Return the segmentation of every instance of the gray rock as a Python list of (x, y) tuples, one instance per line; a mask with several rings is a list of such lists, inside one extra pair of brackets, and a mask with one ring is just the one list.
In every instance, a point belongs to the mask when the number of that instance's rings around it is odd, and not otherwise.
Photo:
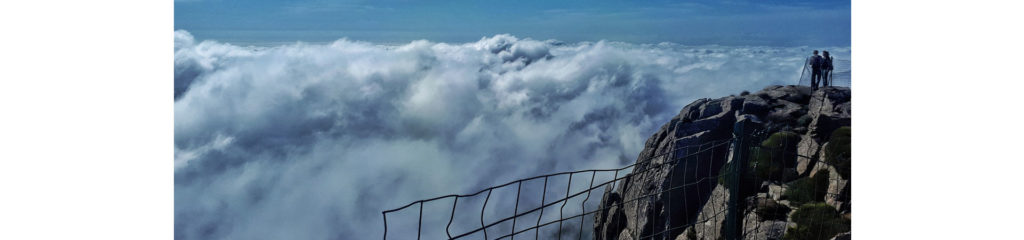
[(808, 114), (813, 119), (808, 127), (808, 134), (816, 139), (820, 141), (824, 140), (837, 128), (843, 126), (850, 126), (851, 120), (849, 100), (850, 99), (849, 90), (844, 88), (827, 88), (814, 92), (808, 105)]
[(849, 117), (849, 109), (847, 106), (845, 110), (840, 110), (838, 106), (850, 102), (850, 93), (848, 88), (835, 87), (835, 88), (830, 87), (819, 90), (812, 93), (807, 107), (813, 112), (817, 112), (819, 111), (826, 114), (839, 116), (839, 113), (847, 112), (845, 117)]
[(759, 240), (772, 239), (782, 239), (785, 233), (787, 225), (787, 221), (767, 220), (762, 220), (754, 212), (749, 212), (744, 216), (743, 223), (744, 228), (743, 233), (743, 239)]
[[(729, 196), (728, 190), (719, 184), (711, 193), (712, 197), (709, 200), (701, 209), (696, 221), (692, 227), (695, 231), (697, 239), (719, 239), (721, 237), (721, 230), (724, 226), (724, 223)], [(675, 239), (687, 239), (679, 237), (685, 236), (686, 232), (685, 230)]]
[(757, 94), (765, 98), (772, 99), (779, 99), (788, 101), (798, 103), (806, 104), (811, 97), (811, 88), (804, 86), (772, 86), (774, 87), (765, 88), (764, 92)]
[(810, 172), (808, 176), (812, 178), (816, 176), (816, 175), (820, 170), (824, 170), (830, 173), (830, 178), (834, 177), (831, 175), (833, 174), (832, 167), (828, 165), (819, 159), (813, 167), (809, 172)]
[(836, 210), (843, 211), (849, 209), (844, 209), (845, 203), (848, 203), (849, 199), (849, 191), (850, 184), (849, 180), (843, 179), (834, 166), (828, 166), (829, 174), (829, 184), (825, 198), (825, 203), (830, 205), (836, 208)]
[(785, 190), (786, 189), (782, 186), (777, 184), (770, 184), (768, 187), (768, 191), (767, 193), (769, 197), (770, 198), (777, 201), (782, 200), (782, 195), (784, 194)]
[(743, 122), (745, 121), (750, 123), (759, 124), (763, 124), (763, 121), (755, 115), (749, 114), (743, 114), (736, 117), (736, 122)]
[(846, 233), (841, 233), (830, 239), (831, 240), (851, 240), (852, 238), (851, 232), (844, 232)]
[(785, 87), (781, 85), (771, 85), (766, 87), (759, 92), (759, 94), (762, 93), (777, 89)]
[(807, 132), (807, 128), (802, 126), (801, 127), (797, 127), (792, 130), (793, 131), (799, 134), (806, 134)]
[(689, 136), (703, 131), (716, 130), (721, 131), (724, 129), (731, 129), (733, 124), (731, 116), (713, 116), (713, 117), (702, 119), (696, 121), (683, 123), (685, 122), (676, 123), (678, 124), (674, 129), (673, 137), (679, 138)]
[[(615, 189), (608, 188), (601, 202), (603, 210), (595, 214), (594, 221), (595, 239), (633, 239), (637, 235), (643, 236), (666, 231), (664, 236), (658, 235), (654, 239), (688, 239), (686, 232), (692, 229), (699, 239), (719, 239), (723, 230), (729, 193), (725, 187), (717, 184), (717, 175), (726, 162), (732, 161), (733, 153), (730, 144), (694, 155), (700, 148), (695, 146), (717, 140), (730, 139), (736, 122), (745, 121), (754, 129), (766, 129), (770, 132), (800, 129), (801, 139), (797, 147), (798, 157), (797, 166), (784, 170), (793, 172), (793, 178), (804, 178), (815, 173), (814, 169), (830, 169), (830, 176), (840, 177), (832, 168), (820, 162), (823, 141), (836, 128), (850, 125), (849, 88), (824, 88), (814, 91), (804, 86), (770, 86), (761, 91), (743, 96), (733, 96), (716, 99), (699, 99), (684, 107), (679, 114), (666, 123), (646, 141), (633, 170)], [(780, 183), (769, 183), (752, 193), (747, 210), (742, 215), (744, 238), (769, 239), (780, 239), (791, 224), (788, 217), (773, 216), (767, 219), (759, 218), (756, 212), (758, 204), (782, 208), (794, 208), (782, 195), (786, 189)], [(849, 179), (839, 179), (829, 186), (829, 204), (844, 212), (849, 211)]]
[(760, 98), (756, 97), (748, 97), (742, 104), (741, 109), (742, 113), (746, 114), (763, 115), (767, 113), (771, 108), (768, 102)]
[(851, 126), (851, 118), (847, 117), (835, 117), (828, 115), (822, 114), (811, 118), (812, 122), (808, 127), (808, 135), (819, 141), (825, 141), (831, 134), (834, 130), (840, 127), (845, 126)]
[(595, 214), (595, 222), (602, 224), (594, 227), (596, 228), (594, 238), (599, 240), (614, 239), (625, 228), (626, 218), (623, 209), (621, 196), (617, 193), (612, 191), (610, 186), (606, 188), (602, 201), (604, 211), (600, 211)]
[(765, 193), (759, 193), (759, 196), (751, 197), (747, 199), (747, 208), (745, 211), (754, 212), (761, 221), (775, 220), (780, 221), (786, 220), (788, 214), (792, 209), (788, 206), (787, 206), (767, 197), (760, 196), (760, 194), (767, 194)]
[(709, 118), (713, 117), (717, 117), (724, 114), (733, 114), (734, 111), (740, 110), (742, 108), (745, 97), (737, 97), (731, 96), (729, 97), (722, 98), (720, 99), (710, 100), (701, 106), (700, 110), (699, 119)]
[(683, 120), (694, 120), (699, 118), (700, 114), (700, 110), (704, 104), (705, 104), (711, 99), (699, 99), (688, 105), (683, 108), (680, 113), (677, 117)]
[(788, 101), (784, 100), (779, 100), (771, 106), (772, 108), (766, 117), (766, 121), (790, 124), (795, 124), (797, 119), (803, 115), (807, 113), (806, 105), (803, 105)]
[(838, 105), (833, 109), (833, 112), (838, 115), (836, 116), (845, 117), (851, 117), (851, 110), (852, 112), (851, 106), (852, 108), (851, 102), (846, 102)]
[(632, 229), (625, 229), (627, 230), (623, 230), (616, 239), (619, 240), (632, 240), (634, 235), (634, 233), (630, 230)]
[(711, 100), (701, 106), (699, 116), (698, 118), (705, 118), (713, 116), (723, 112), (722, 103), (726, 99), (717, 99), (715, 100)]
[(808, 170), (814, 167), (815, 162), (818, 157), (818, 152), (822, 147), (818, 145), (818, 141), (814, 140), (811, 136), (805, 134), (801, 136), (801, 140), (797, 146), (797, 166), (796, 170), (798, 175), (803, 175), (807, 174)]

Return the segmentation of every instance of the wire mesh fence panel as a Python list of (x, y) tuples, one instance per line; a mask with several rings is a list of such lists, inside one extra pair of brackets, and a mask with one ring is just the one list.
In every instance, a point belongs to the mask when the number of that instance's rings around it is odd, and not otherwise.
[[(445, 238), (454, 239), (494, 239), (515, 238), (526, 239), (532, 230), (532, 239), (573, 239), (592, 238), (593, 214), (603, 209), (598, 209), (599, 199), (593, 191), (618, 185), (624, 179), (632, 175), (645, 173), (659, 168), (675, 166), (680, 160), (692, 159), (698, 161), (697, 157), (706, 151), (698, 151), (679, 158), (663, 160), (655, 165), (649, 161), (638, 161), (642, 168), (637, 168), (636, 164), (616, 169), (590, 170), (558, 173), (518, 180), (466, 195), (453, 195), (418, 201), (403, 207), (384, 211), (385, 225), (392, 224), (387, 221), (389, 214), (409, 217), (409, 212), (420, 212), (434, 205), (442, 206), (450, 203), (451, 214), (445, 219), (432, 216), (424, 219), (421, 214), (416, 216), (418, 220), (415, 230), (419, 239), (424, 233), (433, 236), (440, 235), (433, 228), (444, 225)], [(672, 188), (646, 194), (627, 200), (622, 204), (633, 204), (635, 210), (639, 210), (642, 203), (644, 207), (651, 208), (650, 199), (653, 195), (678, 189)], [(391, 230), (395, 228), (386, 226), (385, 239), (392, 232), (410, 233), (413, 229)], [(715, 142), (720, 146), (727, 144), (728, 140)], [(665, 159), (666, 153), (651, 158)], [(659, 229), (649, 223), (651, 232)], [(407, 223), (400, 225), (409, 229), (412, 224)], [(693, 187), (694, 183), (677, 187)], [(479, 223), (474, 221), (477, 214), (479, 214)], [(507, 206), (513, 206), (511, 212), (507, 211)], [(539, 181), (540, 191), (535, 191)], [(429, 214), (440, 211), (428, 210)], [(634, 233), (640, 238), (641, 231)], [(423, 225), (433, 229), (424, 230)], [(537, 194), (541, 200), (535, 202)], [(601, 181), (595, 182), (601, 174)], [(533, 197), (523, 197), (524, 193)], [(436, 221), (433, 223), (423, 223), (426, 221)], [(435, 222), (448, 222), (441, 225)], [(509, 191), (514, 188), (515, 195)]]
[(851, 87), (851, 73), (852, 75), (851, 66), (852, 62), (848, 59), (834, 59), (833, 63), (834, 67), (830, 74), (830, 86), (836, 86)]
[[(807, 177), (796, 173), (798, 162), (816, 162), (811, 156), (800, 156), (795, 149), (800, 138), (778, 132), (771, 135), (762, 130), (742, 136), (667, 149), (622, 168), (586, 170), (556, 173), (517, 180), (464, 195), (450, 195), (417, 201), (395, 209), (384, 211), (385, 239), (619, 239), (628, 235), (628, 239), (687, 239), (697, 235), (712, 239), (780, 239), (789, 231), (807, 235), (809, 239), (834, 236), (837, 231), (847, 230), (836, 224), (840, 222), (802, 224), (794, 230), (790, 221), (837, 221), (836, 202), (846, 201), (848, 207), (849, 179), (840, 177), (836, 168), (824, 164), (812, 165), (813, 176)], [(805, 203), (813, 205), (800, 205), (806, 214), (790, 219), (793, 209), (787, 207)], [(605, 225), (597, 226), (601, 218), (620, 225), (608, 233)], [(619, 200), (609, 200), (609, 193), (619, 194)], [(620, 210), (620, 215), (608, 213)]]

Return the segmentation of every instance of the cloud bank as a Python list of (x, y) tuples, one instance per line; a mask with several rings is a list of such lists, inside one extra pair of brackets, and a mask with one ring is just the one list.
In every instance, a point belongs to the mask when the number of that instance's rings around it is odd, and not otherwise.
[[(645, 45), (601, 41), (568, 44), (553, 40), (542, 41), (499, 35), (468, 43), (444, 43), (417, 41), (395, 47), (341, 39), (329, 44), (294, 44), (261, 48), (237, 46), (210, 41), (197, 42), (187, 31), (175, 31), (175, 163), (175, 239), (377, 239), (383, 232), (380, 211), (420, 199), (452, 193), (465, 193), (523, 177), (569, 170), (618, 167), (633, 162), (645, 139), (686, 104), (698, 98), (724, 96), (776, 84), (796, 84), (802, 62), (812, 48), (686, 46), (669, 43)], [(827, 49), (839, 57), (848, 59), (849, 47)]]

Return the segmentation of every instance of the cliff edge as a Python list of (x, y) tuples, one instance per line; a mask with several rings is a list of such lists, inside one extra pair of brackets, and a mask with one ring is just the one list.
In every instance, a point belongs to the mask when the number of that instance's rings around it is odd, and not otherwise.
[[(599, 211), (595, 216), (595, 239), (725, 239), (727, 222), (741, 222), (738, 238), (749, 239), (848, 239), (850, 235), (850, 150), (851, 94), (849, 87), (828, 87), (814, 90), (806, 86), (770, 86), (760, 91), (715, 99), (700, 99), (686, 106), (647, 140), (632, 172), (617, 185), (605, 189)], [(752, 140), (750, 149), (739, 149), (746, 160), (742, 168), (731, 168), (737, 151), (734, 142), (739, 138)], [(737, 220), (727, 219), (729, 194), (738, 194)], [(734, 130), (738, 122), (745, 122), (744, 137), (735, 137)], [(727, 173), (735, 169), (739, 175), (736, 181), (730, 181)]]

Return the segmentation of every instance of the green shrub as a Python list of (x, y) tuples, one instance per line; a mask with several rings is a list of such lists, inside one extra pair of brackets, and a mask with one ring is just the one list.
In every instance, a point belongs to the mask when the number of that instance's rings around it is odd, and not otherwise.
[(802, 205), (794, 212), (791, 219), (798, 225), (788, 229), (783, 239), (790, 240), (810, 240), (829, 239), (840, 233), (849, 231), (850, 227), (850, 221), (842, 217), (832, 206), (820, 202), (816, 203), (810, 203)]
[[(743, 198), (751, 196), (757, 192), (760, 187), (762, 182), (766, 180), (775, 181), (783, 181), (786, 176), (786, 169), (794, 167), (796, 160), (796, 147), (800, 139), (799, 135), (793, 132), (785, 131), (781, 131), (773, 134), (760, 143), (759, 147), (751, 149), (748, 161), (748, 165), (744, 173), (740, 175), (740, 184), (742, 184), (740, 195)], [(719, 170), (718, 183), (730, 188), (736, 184), (731, 182), (732, 162), (728, 162)]]
[(729, 180), (729, 176), (728, 173), (733, 170), (732, 169), (732, 162), (727, 162), (727, 163), (723, 165), (719, 172), (717, 176), (719, 184), (724, 186), (727, 188), (731, 185)]
[(818, 201), (823, 201), (828, 189), (829, 181), (829, 171), (822, 169), (815, 173), (814, 177), (803, 178), (796, 180), (789, 184), (783, 195), (788, 200), (797, 205)]
[[(740, 174), (740, 184), (742, 184), (741, 189), (739, 195), (741, 199), (754, 195), (760, 189), (761, 180), (749, 174)], [(731, 181), (733, 181), (731, 171), (733, 171), (732, 166), (732, 161), (723, 165), (722, 169), (720, 169), (718, 177), (718, 183), (722, 185), (727, 189), (731, 189), (736, 184)], [(749, 173), (750, 169), (747, 169)]]
[(826, 149), (825, 162), (835, 167), (841, 176), (845, 179), (850, 179), (851, 165), (851, 128), (847, 126), (845, 127), (841, 127), (832, 132)]
[(794, 132), (786, 131), (782, 131), (773, 134), (761, 143), (759, 148), (755, 148), (752, 152), (748, 167), (753, 176), (761, 180), (768, 180), (781, 181), (785, 179), (785, 169), (795, 167), (797, 156), (797, 146), (800, 140), (800, 136)]
[(809, 126), (813, 119), (812, 118), (810, 115), (804, 115), (797, 119), (797, 126), (801, 126), (804, 127)]

